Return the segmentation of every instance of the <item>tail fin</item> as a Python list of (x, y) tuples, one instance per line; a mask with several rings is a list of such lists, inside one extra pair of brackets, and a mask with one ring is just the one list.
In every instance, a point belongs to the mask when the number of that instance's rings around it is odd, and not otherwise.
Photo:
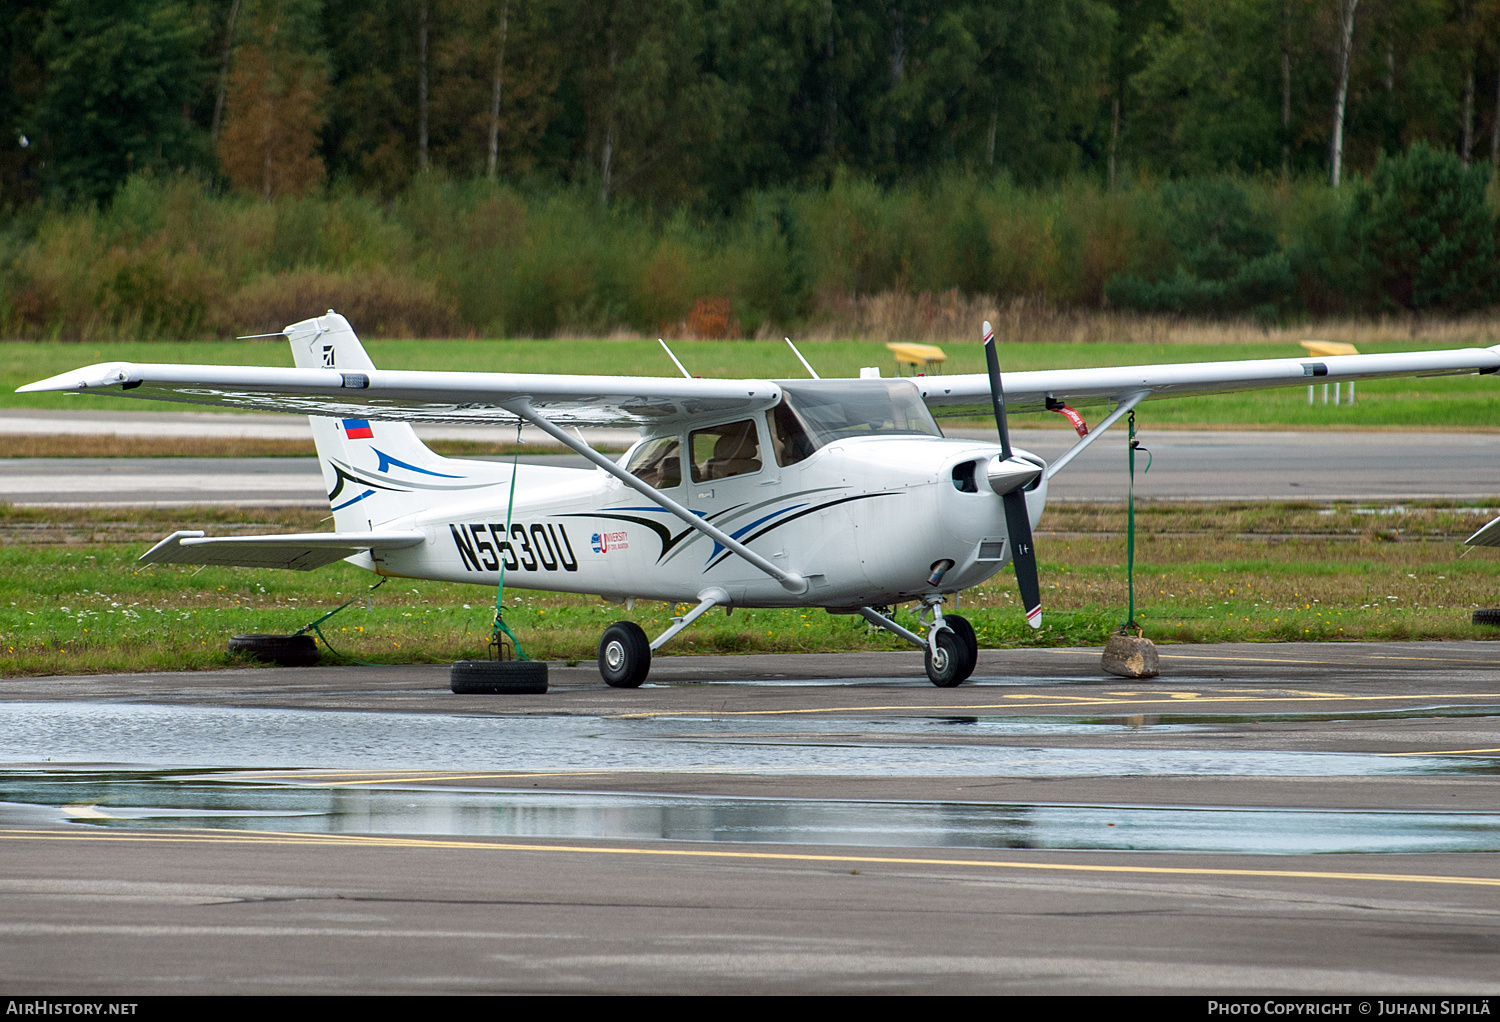
[[(309, 416), (317, 452), (327, 486), (336, 532), (366, 531), (399, 518), (466, 495), (497, 481), (488, 464), (446, 459), (427, 449), (407, 423)], [(328, 314), (286, 327), (297, 368), (334, 368), (348, 372), (372, 371), (375, 366), (345, 318), (330, 310)]]

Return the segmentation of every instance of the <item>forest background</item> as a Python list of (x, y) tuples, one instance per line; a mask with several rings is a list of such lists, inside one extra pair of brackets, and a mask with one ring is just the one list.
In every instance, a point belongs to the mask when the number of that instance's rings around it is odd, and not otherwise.
[(0, 0), (0, 336), (62, 339), (211, 337), (273, 329), (333, 306), (370, 336), (777, 335), (782, 331), (917, 338), (972, 334), (975, 315), (1001, 313), (1019, 338), (1039, 322), (1070, 322), (1071, 337), (1124, 338), (1131, 315), (1239, 319), (1255, 324), (1333, 317), (1482, 313), (1500, 300), (1494, 171), (1500, 163), (1500, 0), (177, 0)]

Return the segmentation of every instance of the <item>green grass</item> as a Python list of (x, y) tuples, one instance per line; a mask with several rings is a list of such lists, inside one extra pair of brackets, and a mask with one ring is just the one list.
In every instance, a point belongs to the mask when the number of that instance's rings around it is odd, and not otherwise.
[[(1208, 397), (1152, 401), (1139, 414), (1144, 423), (1166, 425), (1453, 428), (1500, 428), (1500, 386), (1493, 377), (1465, 376), (1361, 382), (1355, 407), (1308, 406), (1303, 387)], [(279, 341), (226, 341), (220, 342), (0, 343), (0, 407), (68, 409), (183, 410), (192, 406), (51, 394), (21, 396), (13, 392), (20, 385), (98, 361), (175, 362), (291, 366), (289, 346)], [(498, 341), (371, 341), (367, 346), (376, 363), (384, 368), (618, 375), (675, 375), (675, 369), (655, 341), (554, 339)], [(1004, 369), (1018, 370), (1295, 356), (1299, 351), (1285, 344), (1234, 344), (1012, 343), (1001, 348)], [(692, 373), (707, 377), (796, 378), (806, 375), (782, 341), (673, 341), (673, 349)], [(863, 341), (809, 341), (802, 344), (804, 353), (823, 376), (854, 376), (862, 366), (879, 365), (888, 376), (895, 367), (882, 343)], [(948, 373), (983, 372), (983, 355), (979, 345), (946, 345)], [(1446, 347), (1416, 341), (1366, 343), (1361, 350), (1374, 352)], [(1065, 426), (1059, 415), (1017, 415), (1017, 425)]]
[[(485, 655), (494, 592), (478, 586), (393, 579), (363, 601), (374, 576), (342, 563), (309, 573), (164, 565), (141, 569), (135, 559), (161, 534), (175, 527), (204, 527), (218, 533), (316, 528), (315, 511), (155, 510), (132, 522), (111, 519), (119, 512), (56, 512), (0, 508), (0, 676), (250, 666), (226, 653), (225, 642), (234, 633), (293, 631), (353, 597), (359, 601), (324, 625), (325, 636), (342, 654), (377, 663), (442, 662)], [(1474, 607), (1500, 605), (1500, 550), (1464, 550), (1460, 539), (1490, 516), (1435, 504), (1375, 515), (1355, 507), (1163, 505), (1142, 510), (1138, 535), (1137, 607), (1148, 637), (1164, 642), (1495, 638), (1499, 633), (1469, 624)], [(1009, 571), (963, 595), (962, 613), (971, 619), (984, 646), (1101, 644), (1124, 614), (1123, 515), (1114, 505), (1071, 505), (1050, 509), (1037, 538), (1045, 611), (1042, 631), (1026, 629)], [(740, 610), (729, 616), (715, 610), (669, 644), (663, 653), (840, 651), (908, 648), (857, 618), (810, 610)], [(507, 619), (535, 659), (591, 661), (604, 626), (615, 620), (632, 619), (655, 635), (682, 609), (641, 602), (629, 611), (591, 597), (507, 590)]]

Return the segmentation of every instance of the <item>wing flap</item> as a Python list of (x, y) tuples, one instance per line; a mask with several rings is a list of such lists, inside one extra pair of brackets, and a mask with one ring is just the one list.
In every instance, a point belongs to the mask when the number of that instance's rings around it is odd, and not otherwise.
[(419, 545), (427, 540), (425, 534), (418, 532), (319, 533), (252, 536), (208, 537), (201, 531), (179, 531), (164, 539), (140, 557), (141, 563), (161, 563), (311, 570), (367, 550), (401, 549)]

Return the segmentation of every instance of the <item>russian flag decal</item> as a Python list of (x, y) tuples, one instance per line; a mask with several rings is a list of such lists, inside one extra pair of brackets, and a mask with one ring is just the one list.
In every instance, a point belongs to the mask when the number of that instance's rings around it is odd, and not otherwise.
[(348, 439), (373, 439), (373, 433), (368, 420), (354, 419), (343, 419), (342, 423)]

